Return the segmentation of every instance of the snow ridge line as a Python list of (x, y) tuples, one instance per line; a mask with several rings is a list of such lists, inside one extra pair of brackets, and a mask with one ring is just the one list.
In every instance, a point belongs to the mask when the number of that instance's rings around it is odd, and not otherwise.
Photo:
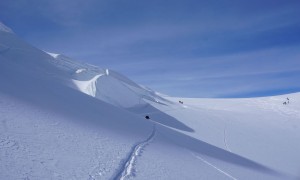
[(117, 171), (116, 176), (112, 179), (115, 180), (125, 180), (127, 177), (134, 176), (135, 168), (135, 164), (138, 156), (140, 156), (143, 149), (154, 139), (156, 132), (156, 126), (154, 123), (153, 128), (153, 129), (150, 135), (147, 139), (143, 141), (138, 143), (134, 146), (133, 147), (128, 156), (124, 161), (124, 162), (121, 166), (121, 168)]
[(233, 180), (239, 180), (228, 173), (222, 170), (209, 162), (199, 156), (195, 155), (197, 154), (192, 153), (192, 155), (193, 155), (198, 159), (202, 161), (204, 163), (208, 165), (221, 173), (225, 175), (229, 178)]

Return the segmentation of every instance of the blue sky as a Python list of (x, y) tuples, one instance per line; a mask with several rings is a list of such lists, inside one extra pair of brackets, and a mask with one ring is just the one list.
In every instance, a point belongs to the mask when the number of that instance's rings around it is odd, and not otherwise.
[(272, 95), (300, 91), (300, 0), (254, 0), (250, 1), (228, 0), (154, 0), (148, 1), (138, 0), (14, 0), (0, 0), (0, 21), (12, 28), (15, 33), (30, 43), (44, 50), (64, 54), (78, 60), (91, 63), (101, 67), (110, 68), (118, 71), (139, 83), (166, 94), (175, 96), (194, 97), (248, 97)]

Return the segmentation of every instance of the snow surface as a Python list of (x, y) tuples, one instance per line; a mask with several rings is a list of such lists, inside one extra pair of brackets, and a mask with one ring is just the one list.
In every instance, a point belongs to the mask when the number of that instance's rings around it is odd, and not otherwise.
[[(11, 33), (0, 30), (0, 179), (165, 179), (300, 179), (300, 93), (269, 97), (242, 99), (205, 99), (169, 97), (137, 84), (114, 71), (75, 61), (63, 55), (44, 52), (26, 43)], [(282, 105), (289, 97), (288, 105)], [(144, 119), (147, 114), (151, 119)]]
[(56, 59), (56, 57), (57, 59), (59, 55), (60, 57), (60, 54), (52, 53), (48, 52), (44, 51), (51, 56)]

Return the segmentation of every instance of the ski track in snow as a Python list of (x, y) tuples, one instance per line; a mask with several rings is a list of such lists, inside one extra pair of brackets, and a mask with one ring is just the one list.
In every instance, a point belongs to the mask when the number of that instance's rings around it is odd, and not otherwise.
[(232, 152), (229, 147), (227, 143), (227, 139), (226, 135), (227, 131), (227, 124), (226, 122), (224, 129), (224, 133), (223, 138), (224, 136), (223, 140), (226, 148), (229, 152)]
[(212, 164), (201, 157), (193, 153), (191, 154), (196, 157), (196, 158), (200, 160), (204, 163), (218, 171), (223, 174), (229, 178), (233, 180), (239, 180), (228, 173), (224, 171)]
[(150, 135), (147, 139), (143, 141), (138, 143), (134, 146), (133, 147), (128, 156), (124, 161), (120, 168), (117, 172), (115, 178), (112, 179), (116, 180), (124, 180), (128, 178), (129, 177), (134, 176), (135, 168), (135, 164), (138, 157), (139, 156), (140, 156), (144, 148), (154, 139), (156, 132), (156, 126), (154, 123), (153, 128), (153, 129)]

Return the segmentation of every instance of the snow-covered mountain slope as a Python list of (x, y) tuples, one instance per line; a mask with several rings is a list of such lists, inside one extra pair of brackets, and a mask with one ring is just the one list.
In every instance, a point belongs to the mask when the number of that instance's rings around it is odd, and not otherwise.
[(47, 54), (23, 42), (13, 34), (0, 31), (1, 44), (10, 48), (0, 54), (0, 126), (0, 179), (86, 179), (100, 176), (105, 179), (115, 176), (121, 167), (122, 161), (134, 145), (148, 136), (152, 131), (152, 124), (138, 116), (82, 93), (67, 86), (68, 73), (59, 69), (52, 64), (53, 58)]
[(165, 99), (157, 95), (156, 93), (137, 84), (120, 74), (114, 71), (107, 69), (102, 69), (98, 67), (84, 63), (75, 62), (75, 61), (63, 55), (51, 53), (47, 53), (55, 59), (53, 62), (55, 66), (64, 71), (68, 73), (68, 77), (70, 82), (70, 86), (84, 93), (96, 98), (119, 107), (126, 108), (130, 108), (138, 106), (145, 106), (147, 103), (144, 101), (145, 99), (156, 102), (167, 102)]
[[(77, 62), (63, 55), (44, 52), (24, 42), (14, 34), (0, 29), (0, 179), (160, 179), (296, 179), (300, 177), (300, 157), (298, 153), (300, 149), (300, 93), (273, 97), (242, 99), (194, 99), (167, 97), (148, 89), (109, 69), (103, 69), (84, 63)], [(289, 104), (282, 105), (288, 96)], [(146, 114), (151, 119), (145, 120)]]

